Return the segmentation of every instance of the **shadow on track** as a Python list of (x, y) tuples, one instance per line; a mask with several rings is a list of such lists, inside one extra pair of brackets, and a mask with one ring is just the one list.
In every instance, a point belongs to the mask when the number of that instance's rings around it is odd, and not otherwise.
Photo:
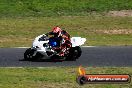
[(25, 61), (38, 62), (61, 62), (66, 61), (68, 60), (60, 59), (42, 59), (30, 60), (21, 59), (18, 61)]

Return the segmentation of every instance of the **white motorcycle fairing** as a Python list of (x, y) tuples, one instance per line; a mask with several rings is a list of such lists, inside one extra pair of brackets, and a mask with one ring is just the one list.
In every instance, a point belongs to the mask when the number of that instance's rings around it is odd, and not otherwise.
[[(29, 49), (31, 50), (35, 51), (34, 52), (32, 56), (36, 56), (37, 53), (39, 53), (43, 55), (44, 57), (49, 58), (54, 55), (58, 53), (52, 49), (54, 47), (50, 45), (49, 42), (49, 36), (48, 38), (45, 34), (41, 34), (43, 35), (40, 35), (34, 39), (33, 44), (32, 42), (32, 47)], [(86, 39), (87, 38), (76, 37), (72, 37), (71, 40), (72, 47), (70, 48), (76, 49), (78, 46), (79, 49), (77, 50), (81, 50), (79, 46), (83, 45), (85, 43)], [(24, 54), (24, 57), (27, 58), (27, 56), (25, 56), (29, 54), (27, 53), (31, 53), (27, 50)], [(54, 53), (50, 55), (49, 55), (46, 53), (49, 52)], [(78, 56), (80, 57), (81, 54)], [(81, 53), (81, 51), (79, 52)]]
[(72, 37), (71, 39), (72, 47), (80, 46), (84, 44), (86, 40), (86, 38), (76, 37)]

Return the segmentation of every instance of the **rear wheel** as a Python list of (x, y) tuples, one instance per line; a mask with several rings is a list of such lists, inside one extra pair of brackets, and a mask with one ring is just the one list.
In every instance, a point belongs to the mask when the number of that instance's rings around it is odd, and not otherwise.
[(24, 54), (24, 59), (27, 60), (33, 60), (33, 58), (34, 50), (30, 48), (26, 50)]
[(80, 46), (76, 47), (77, 53), (78, 51), (77, 59), (81, 56), (82, 52), (81, 48), (79, 47)]
[(79, 46), (77, 47), (72, 47), (69, 51), (69, 55), (68, 55), (66, 60), (73, 60), (74, 61), (80, 57), (82, 52), (81, 48)]

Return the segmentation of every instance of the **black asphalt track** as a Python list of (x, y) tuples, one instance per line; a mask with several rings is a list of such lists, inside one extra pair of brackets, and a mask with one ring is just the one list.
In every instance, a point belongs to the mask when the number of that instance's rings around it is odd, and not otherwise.
[(82, 55), (78, 60), (74, 61), (23, 61), (23, 55), (26, 49), (27, 48), (0, 48), (0, 67), (43, 67), (60, 66), (80, 66), (78, 65), (87, 66), (101, 66), (99, 67), (107, 66), (114, 67), (112, 66), (121, 67), (131, 67), (132, 65), (132, 46), (115, 46), (109, 47), (101, 46), (99, 47), (82, 47), (82, 51), (83, 51)]

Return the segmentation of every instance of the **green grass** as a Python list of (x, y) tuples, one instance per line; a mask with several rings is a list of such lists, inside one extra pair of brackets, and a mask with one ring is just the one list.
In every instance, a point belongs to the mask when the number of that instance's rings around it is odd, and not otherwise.
[[(111, 17), (99, 15), (90, 15), (88, 16), (71, 16), (53, 17), (29, 17), (5, 18), (1, 18), (0, 21), (0, 47), (20, 47), (22, 46), (27, 47), (31, 46), (33, 39), (37, 36), (41, 34), (49, 32), (54, 26), (58, 25), (63, 29), (67, 30), (71, 36), (79, 36), (87, 38), (85, 45), (95, 45), (99, 46), (110, 45), (132, 45), (132, 17)], [(121, 30), (124, 32), (119, 32)], [(112, 34), (111, 32), (112, 30)]]
[[(116, 10), (131, 10), (132, 8), (132, 0), (0, 0), (0, 47), (12, 47), (31, 46), (32, 41), (35, 37), (41, 34), (46, 33), (51, 30), (54, 26), (58, 25), (64, 29), (66, 29), (71, 35), (72, 36), (79, 36), (87, 38), (87, 42), (84, 44), (87, 45), (132, 45), (132, 17), (111, 17), (105, 16), (103, 15), (109, 11)], [(123, 30), (123, 32), (119, 33), (111, 33), (111, 29), (117, 32), (121, 30)], [(125, 33), (128, 31), (130, 33)]]
[(105, 12), (113, 10), (128, 10), (132, 9), (132, 1), (130, 0), (0, 0), (0, 17), (19, 17), (17, 16), (23, 17), (21, 16), (28, 17), (33, 16), (37, 17), (47, 16), (63, 16), (72, 15), (76, 16), (81, 15), (87, 15), (92, 12)]
[[(131, 88), (132, 86), (132, 82), (127, 84), (87, 84), (83, 86), (81, 86), (76, 83), (77, 71), (78, 70), (77, 67), (53, 67), (35, 68), (31, 68), (24, 67), (26, 68), (0, 68), (0, 87), (3, 88), (37, 88), (68, 88), (66, 87), (75, 88), (89, 88), (87, 87), (94, 88)], [(128, 74), (132, 75), (132, 68), (130, 67), (118, 67), (120, 68), (114, 67), (89, 67), (85, 68), (88, 74)]]

